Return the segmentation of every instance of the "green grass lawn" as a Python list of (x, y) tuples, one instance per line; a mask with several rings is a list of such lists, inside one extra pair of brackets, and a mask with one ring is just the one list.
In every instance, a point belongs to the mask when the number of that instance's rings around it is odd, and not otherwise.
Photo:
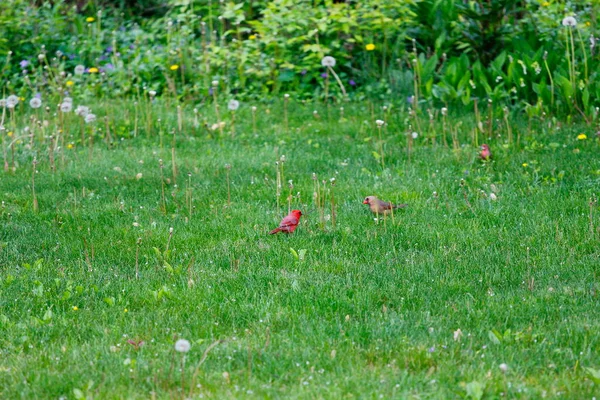
[[(14, 151), (15, 172), (1, 172), (0, 278), (0, 398), (139, 398), (555, 398), (589, 399), (600, 394), (599, 209), (589, 201), (600, 192), (599, 143), (588, 126), (558, 126), (549, 120), (532, 124), (517, 118), (512, 124), (513, 144), (505, 144), (508, 133), (501, 121), (494, 124), (494, 139), (476, 138), (491, 144), (494, 160), (480, 163), (473, 137), (474, 116), (449, 117), (448, 126), (458, 126), (457, 148), (443, 146), (441, 119), (432, 131), (438, 134), (435, 145), (421, 135), (414, 140), (409, 161), (407, 147), (408, 116), (394, 112), (382, 117), (365, 106), (347, 106), (342, 122), (337, 109), (318, 108), (320, 119), (313, 118), (313, 106), (291, 106), (287, 129), (281, 107), (259, 106), (255, 134), (248, 105), (237, 114), (234, 138), (228, 116), (223, 137), (192, 126), (193, 113), (186, 111), (182, 133), (176, 133), (177, 176), (173, 176), (171, 142), (178, 125), (173, 107), (164, 109), (150, 133), (140, 127), (139, 138), (128, 138), (134, 124), (131, 110), (116, 107), (96, 113), (109, 116), (113, 136), (126, 135), (109, 148), (98, 138), (92, 152), (78, 143), (79, 123), (68, 128), (75, 147), (55, 154), (57, 172), (51, 172), (47, 139), (31, 148), (20, 145)], [(410, 206), (376, 222), (362, 201), (368, 194)], [(292, 206), (306, 213), (294, 235), (267, 235), (287, 212), (289, 192)], [(384, 131), (384, 169), (381, 164), (376, 117), (390, 122)], [(184, 360), (174, 349), (176, 339), (188, 339), (192, 345)], [(276, 159), (285, 154), (279, 210)], [(39, 211), (34, 211), (32, 191), (32, 156), (38, 159), (35, 190)], [(136, 253), (140, 272), (136, 280)], [(575, 139), (586, 132), (587, 140)]]

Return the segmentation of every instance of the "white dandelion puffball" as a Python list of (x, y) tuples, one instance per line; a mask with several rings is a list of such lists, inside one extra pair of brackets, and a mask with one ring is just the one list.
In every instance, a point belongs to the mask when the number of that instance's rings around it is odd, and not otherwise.
[(509, 367), (508, 366), (506, 363), (502, 363), (499, 365), (499, 369), (503, 372), (507, 372)]
[(83, 74), (85, 71), (85, 67), (82, 65), (77, 65), (74, 70), (74, 73), (77, 75), (83, 75)]
[(448, 109), (446, 107), (442, 107), (444, 108), (441, 108), (441, 113), (444, 117), (445, 116), (447, 115)]
[(96, 115), (92, 113), (90, 113), (85, 116), (85, 123), (92, 123), (96, 121)]
[(90, 111), (88, 107), (84, 106), (76, 106), (78, 107), (74, 110), (77, 115), (85, 118), (89, 113)]
[(327, 67), (333, 67), (336, 65), (336, 61), (334, 57), (330, 56), (326, 56), (322, 58), (321, 62), (322, 66)]
[(63, 99), (63, 103), (67, 103), (72, 105), (73, 101), (74, 100), (70, 97), (66, 97)]
[(412, 132), (412, 133), (411, 135), (413, 139), (417, 139), (418, 137), (418, 133), (416, 132)]
[(19, 102), (19, 97), (15, 95), (10, 95), (6, 100), (6, 107), (10, 108), (14, 108)]
[(30, 100), (29, 104), (31, 108), (36, 109), (41, 107), (42, 103), (41, 99), (40, 99), (36, 97)]
[(67, 113), (72, 111), (72, 103), (64, 102), (60, 104), (60, 111), (63, 113)]
[(232, 111), (234, 111), (238, 109), (240, 104), (239, 101), (235, 100), (230, 100), (228, 104), (228, 109)]
[(380, 127), (384, 125), (386, 123), (382, 120), (376, 120), (376, 123), (378, 127)]
[(190, 342), (187, 340), (183, 339), (179, 339), (175, 344), (175, 349), (177, 352), (186, 353), (190, 350), (191, 346)]
[(497, 198), (496, 194), (492, 192), (493, 193), (490, 193), (489, 197), (492, 201), (496, 201), (497, 199)]
[(218, 80), (213, 80), (211, 83), (213, 84), (211, 85), (215, 87), (219, 85), (219, 84)]
[(153, 90), (149, 90), (151, 91), (148, 91), (149, 96), (151, 97), (155, 97), (157, 93), (157, 92)]
[(570, 16), (566, 16), (562, 21), (562, 25), (565, 26), (569, 27), (573, 27), (577, 25), (577, 21), (574, 17)]

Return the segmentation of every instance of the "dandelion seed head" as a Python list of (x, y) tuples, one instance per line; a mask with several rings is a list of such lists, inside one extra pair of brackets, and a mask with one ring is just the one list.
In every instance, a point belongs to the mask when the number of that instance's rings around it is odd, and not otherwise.
[(96, 115), (92, 113), (88, 113), (84, 118), (85, 118), (85, 123), (89, 124), (95, 122), (97, 118), (96, 119)]
[(67, 113), (72, 111), (72, 103), (62, 101), (64, 102), (60, 104), (60, 111), (63, 113)]
[(240, 102), (234, 99), (232, 100), (230, 100), (228, 104), (228, 109), (232, 111), (236, 111), (239, 108)]
[(74, 69), (74, 73), (77, 75), (83, 75), (83, 74), (85, 71), (85, 67), (82, 65), (77, 65)]
[(336, 65), (336, 61), (334, 57), (330, 56), (326, 56), (322, 58), (321, 62), (322, 66), (327, 67), (333, 67)]
[(42, 103), (41, 99), (35, 97), (30, 100), (29, 104), (31, 108), (36, 109), (41, 107)]
[(381, 127), (386, 123), (382, 120), (377, 120), (375, 121), (377, 126), (380, 127)]
[(189, 341), (184, 339), (180, 339), (176, 341), (175, 346), (175, 350), (178, 352), (182, 353), (186, 353), (191, 349), (191, 345)]
[(572, 16), (566, 16), (562, 21), (562, 25), (568, 27), (573, 27), (577, 25), (577, 20)]

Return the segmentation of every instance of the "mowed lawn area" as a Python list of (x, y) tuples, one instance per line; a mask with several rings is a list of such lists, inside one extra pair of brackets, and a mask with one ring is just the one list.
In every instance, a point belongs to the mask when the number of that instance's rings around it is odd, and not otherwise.
[[(290, 103), (287, 115), (281, 104), (257, 104), (254, 123), (250, 104), (242, 104), (232, 122), (232, 113), (222, 108), (222, 133), (208, 105), (195, 114), (187, 107), (179, 118), (174, 104), (154, 107), (154, 114), (135, 119), (133, 105), (96, 105), (97, 122), (84, 125), (85, 142), (80, 139), (81, 126), (75, 118), (66, 122), (64, 139), (34, 126), (35, 139), (4, 136), (7, 171), (0, 172), (0, 399), (328, 398), (448, 398), (589, 399), (600, 394), (600, 229), (600, 211), (594, 197), (600, 195), (600, 145), (592, 127), (515, 118), (478, 129), (474, 115), (436, 115), (434, 123), (424, 119), (417, 125), (405, 111), (358, 103), (346, 105), (342, 116), (339, 107)], [(384, 217), (373, 215), (362, 201), (369, 195), (408, 206)], [(292, 235), (268, 235), (291, 208), (305, 213)], [(490, 144), (492, 160), (479, 160), (480, 144)], [(174, 343), (183, 338), (192, 344), (188, 353), (176, 351)], [(21, 133), (29, 118), (25, 114), (11, 122)], [(378, 130), (377, 118), (386, 123)]]

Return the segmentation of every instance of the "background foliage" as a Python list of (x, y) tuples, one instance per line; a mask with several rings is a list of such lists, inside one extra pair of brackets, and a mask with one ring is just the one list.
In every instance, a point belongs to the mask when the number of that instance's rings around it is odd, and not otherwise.
[[(60, 94), (64, 87), (59, 81), (52, 82), (50, 68), (58, 75), (68, 77), (79, 64), (99, 69), (100, 75), (82, 77), (76, 89), (89, 95), (128, 96), (147, 88), (197, 102), (211, 97), (211, 81), (219, 80), (221, 90), (241, 98), (289, 92), (300, 98), (325, 97), (341, 100), (342, 90), (319, 63), (323, 56), (330, 55), (337, 59), (335, 69), (350, 98), (376, 98), (401, 102), (416, 97), (415, 109), (421, 105), (472, 104), (474, 99), (520, 108), (536, 115), (551, 111), (591, 120), (596, 116), (600, 89), (598, 82), (599, 59), (595, 39), (598, 35), (599, 3), (580, 0), (568, 1), (500, 0), (496, 1), (414, 0), (321, 1), (315, 0), (202, 1), (184, 0), (37, 2), (9, 0), (0, 4), (0, 77), (5, 83), (5, 93), (30, 90)], [(575, 27), (562, 26), (566, 16), (576, 17)], [(43, 53), (48, 57), (42, 63), (37, 56)]]

